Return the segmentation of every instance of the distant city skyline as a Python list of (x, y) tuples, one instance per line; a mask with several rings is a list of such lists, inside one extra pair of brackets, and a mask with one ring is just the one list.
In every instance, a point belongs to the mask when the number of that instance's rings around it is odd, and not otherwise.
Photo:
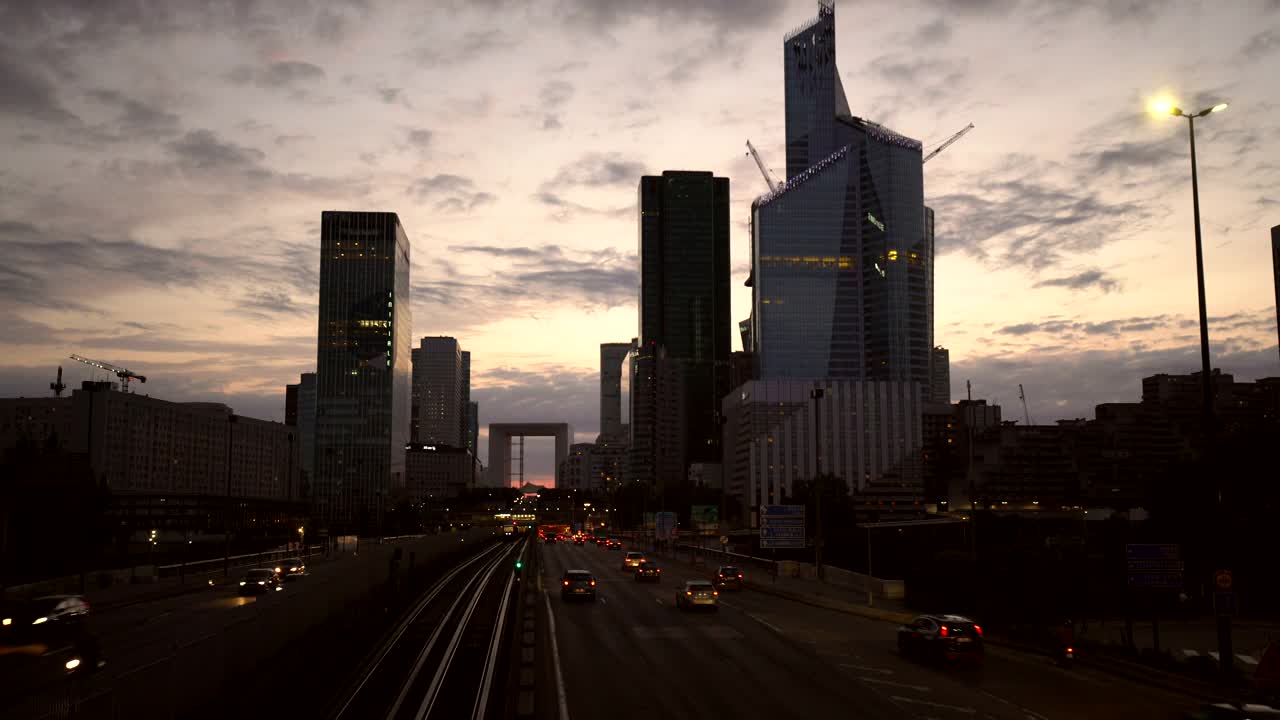
[[(812, 2), (664, 3), (646, 17), (631, 6), (575, 0), (504, 7), (505, 30), (493, 31), (493, 9), (479, 4), (299, 3), (284, 9), (249, 2), (242, 13), (164, 5), (150, 14), (53, 1), (0, 8), (0, 79), (17, 91), (0, 104), (0, 134), (9, 150), (0, 180), (0, 316), (6, 324), (0, 396), (44, 395), (60, 364), (71, 387), (93, 372), (65, 358), (73, 351), (128, 367), (150, 378), (143, 391), (163, 399), (225, 402), (246, 416), (284, 419), (282, 386), (315, 369), (320, 211), (341, 208), (395, 211), (412, 231), (414, 335), (452, 335), (475, 354), (471, 397), (484, 407), (479, 453), (490, 421), (565, 421), (587, 442), (599, 431), (599, 343), (635, 336), (635, 181), (669, 168), (706, 169), (732, 180), (732, 320), (749, 315), (747, 207), (766, 186), (743, 147), (749, 137), (778, 177), (786, 170), (780, 37), (818, 7)], [(1280, 9), (1262, 0), (1240, 2), (1227, 14), (1205, 5), (1021, 2), (953, 3), (920, 0), (839, 5), (840, 80), (852, 112), (933, 144), (973, 121), (976, 129), (925, 167), (925, 202), (936, 210), (935, 343), (949, 348), (953, 398), (972, 380), (974, 395), (1011, 405), (1022, 382), (1036, 418), (1086, 417), (1099, 402), (1136, 400), (1133, 381), (1148, 373), (1198, 370), (1186, 128), (1142, 114), (1146, 97), (1167, 90), (1189, 105), (1225, 98), (1232, 109), (1197, 126), (1213, 365), (1244, 380), (1278, 374), (1274, 296), (1268, 231), (1280, 217), (1280, 168), (1268, 160), (1280, 137), (1280, 117), (1270, 111)], [(554, 473), (549, 453), (536, 463), (542, 479)], [(1173, 37), (1196, 37), (1191, 56)]]

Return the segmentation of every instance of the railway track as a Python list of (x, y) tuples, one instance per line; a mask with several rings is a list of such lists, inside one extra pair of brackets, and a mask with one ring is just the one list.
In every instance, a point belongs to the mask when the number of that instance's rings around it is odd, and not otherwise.
[(495, 689), (502, 684), (495, 681), (514, 581), (513, 570), (515, 559), (525, 552), (526, 542), (491, 546), (446, 573), (412, 605), (363, 667), (329, 719), (334, 720), (363, 720), (370, 717), (391, 720), (423, 720), (437, 718), (482, 720), (502, 713), (501, 703), (491, 703)]

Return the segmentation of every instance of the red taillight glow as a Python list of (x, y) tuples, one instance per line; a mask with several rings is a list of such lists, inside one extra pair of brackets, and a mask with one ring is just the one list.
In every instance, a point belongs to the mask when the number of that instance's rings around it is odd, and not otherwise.
[(945, 625), (940, 626), (940, 636), (945, 637), (949, 636), (949, 628)]
[(567, 580), (563, 580), (563, 585), (567, 587), (571, 583)]
[(591, 580), (590, 582), (590, 586), (594, 587), (596, 585), (596, 581), (595, 580)]
[(1073, 648), (1071, 647), (1067, 647), (1066, 650), (1067, 653), (1073, 653)]
[(737, 576), (738, 579), (743, 579), (743, 574), (739, 573)]
[(692, 591), (686, 591), (686, 595), (688, 596), (692, 596)]
[(724, 578), (724, 574), (722, 573), (721, 573), (717, 575), (720, 578)]
[(983, 633), (983, 632), (980, 626), (976, 624), (973, 627), (978, 636), (982, 637)]

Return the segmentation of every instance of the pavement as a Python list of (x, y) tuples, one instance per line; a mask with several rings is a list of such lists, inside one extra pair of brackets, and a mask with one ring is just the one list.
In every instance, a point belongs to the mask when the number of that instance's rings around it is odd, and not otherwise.
[[(989, 644), (982, 669), (942, 668), (905, 659), (897, 652), (893, 609), (870, 609), (870, 616), (847, 611), (854, 605), (828, 594), (804, 603), (783, 595), (803, 595), (808, 588), (800, 579), (758, 580), (742, 592), (721, 592), (721, 610), (713, 613), (683, 613), (672, 606), (676, 589), (685, 579), (706, 578), (716, 569), (714, 558), (699, 568), (670, 558), (659, 558), (665, 572), (661, 584), (638, 583), (620, 568), (622, 553), (597, 546), (539, 545), (543, 571), (539, 578), (550, 602), (565, 690), (567, 717), (652, 718), (657, 712), (669, 717), (755, 717), (974, 718), (1032, 720), (1083, 718), (1172, 718), (1201, 704), (1194, 698), (1079, 665), (1066, 671), (1044, 656)], [(563, 603), (556, 591), (559, 575), (567, 568), (587, 569), (599, 578), (596, 603)]]

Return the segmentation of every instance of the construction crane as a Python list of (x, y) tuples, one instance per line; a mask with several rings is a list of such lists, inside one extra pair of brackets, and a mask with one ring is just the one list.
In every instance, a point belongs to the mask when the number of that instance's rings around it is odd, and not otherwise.
[(1027, 426), (1031, 426), (1032, 422), (1030, 417), (1024, 389), (1022, 384), (1018, 384), (1019, 392), (1019, 397), (1022, 403), (1024, 410), (1024, 418)]
[(100, 361), (99, 361), (72, 354), (70, 358), (93, 367), (110, 372), (116, 375), (120, 379), (121, 389), (125, 392), (129, 392), (129, 383), (133, 380), (137, 380), (142, 383), (146, 383), (146, 376), (138, 375), (129, 370)]
[(61, 398), (62, 392), (66, 389), (66, 385), (62, 381), (63, 368), (60, 365), (57, 370), (56, 382), (50, 384), (50, 389), (55, 392), (55, 397)]
[(922, 164), (927, 162), (936, 156), (967, 133), (974, 128), (974, 124), (971, 123), (950, 137), (933, 150), (923, 157)]
[(748, 154), (753, 158), (764, 178), (769, 188), (770, 192), (776, 192), (778, 184), (771, 174), (767, 169), (756, 150), (748, 139), (745, 144), (748, 149)]

